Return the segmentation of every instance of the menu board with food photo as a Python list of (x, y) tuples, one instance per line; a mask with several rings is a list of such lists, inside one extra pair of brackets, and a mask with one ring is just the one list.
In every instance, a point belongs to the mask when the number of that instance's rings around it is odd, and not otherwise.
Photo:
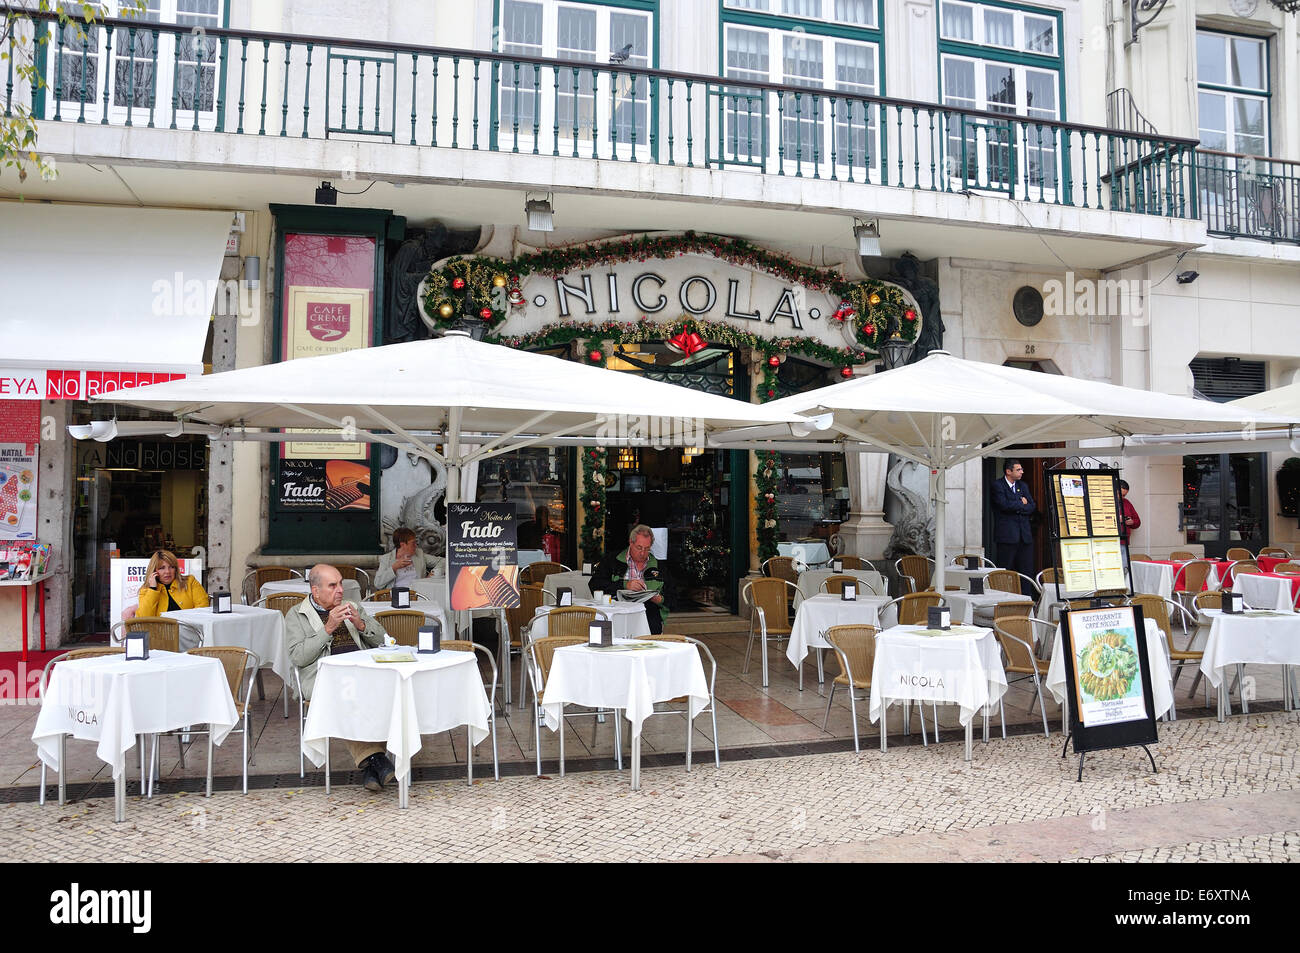
[(1062, 597), (1075, 598), (1101, 592), (1128, 592), (1129, 585), (1125, 554), (1119, 535), (1118, 472), (1112, 469), (1058, 471), (1050, 473), (1051, 499), (1054, 515), (1049, 523), (1053, 537), (1052, 553), (1056, 560)]
[(36, 533), (37, 501), (38, 448), (34, 445), (19, 443), (2, 443), (0, 447), (0, 539), (34, 540)]

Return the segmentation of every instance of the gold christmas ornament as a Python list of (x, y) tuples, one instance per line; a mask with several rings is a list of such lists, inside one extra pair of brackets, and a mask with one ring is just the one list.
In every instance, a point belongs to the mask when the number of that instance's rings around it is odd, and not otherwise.
[(880, 295), (876, 293), (872, 293), (869, 297), (869, 303), (873, 306), (879, 305), (881, 301)]
[(438, 312), (441, 317), (446, 318), (450, 318), (454, 311), (453, 305), (449, 302), (443, 302), (438, 307)]
[(498, 274), (493, 276), (492, 282), (493, 286), (498, 288), (505, 287), (507, 283), (507, 279), (503, 274)]

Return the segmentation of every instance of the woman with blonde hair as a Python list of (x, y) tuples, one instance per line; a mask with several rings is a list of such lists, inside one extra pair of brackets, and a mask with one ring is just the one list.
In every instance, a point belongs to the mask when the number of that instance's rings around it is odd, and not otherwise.
[(137, 617), (156, 617), (167, 611), (209, 607), (209, 596), (197, 579), (180, 573), (177, 557), (169, 551), (159, 549), (153, 555), (147, 567), (145, 584), (140, 587)]

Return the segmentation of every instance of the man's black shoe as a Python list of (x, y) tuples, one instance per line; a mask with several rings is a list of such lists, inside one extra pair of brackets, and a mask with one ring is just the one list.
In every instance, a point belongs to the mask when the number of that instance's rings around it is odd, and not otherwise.
[(395, 770), (391, 760), (388, 755), (380, 753), (374, 756), (374, 760), (376, 767), (377, 776), (381, 785), (386, 786), (394, 780), (395, 776)]
[(381, 779), (381, 775), (376, 766), (376, 761), (379, 756), (372, 756), (363, 762), (364, 772), (364, 786), (369, 792), (376, 793), (381, 791), (384, 782)]

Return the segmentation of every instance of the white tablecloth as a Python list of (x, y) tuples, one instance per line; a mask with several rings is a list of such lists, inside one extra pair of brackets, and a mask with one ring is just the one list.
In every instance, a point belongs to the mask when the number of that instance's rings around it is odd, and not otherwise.
[[(441, 638), (445, 640), (455, 639), (456, 635), (455, 631), (448, 626), (444, 611), (438, 603), (427, 599), (422, 599), (418, 601), (412, 601), (409, 608), (423, 612), (427, 620), (436, 621), (440, 624), (442, 633)], [(373, 616), (380, 612), (389, 611), (394, 611), (391, 602), (379, 601), (381, 602), (364, 602), (360, 603), (363, 609)]]
[[(969, 591), (970, 587), (969, 582), (972, 577), (985, 578), (990, 573), (996, 571), (996, 567), (984, 567), (974, 570), (969, 570), (952, 565), (947, 565), (944, 570), (945, 580), (945, 587), (951, 585), (960, 585), (963, 591)], [(937, 579), (937, 574), (933, 574), (930, 584), (934, 585)]]
[(998, 590), (986, 590), (983, 594), (977, 595), (966, 592), (946, 592), (942, 594), (946, 603), (951, 608), (952, 624), (972, 624), (974, 620), (974, 610), (979, 609), (990, 609), (1000, 603), (1023, 603), (1032, 604), (1032, 597)]
[(1293, 597), (1290, 579), (1279, 578), (1250, 573), (1234, 574), (1232, 591), (1242, 593), (1247, 606), (1256, 609), (1269, 609), (1288, 612), (1293, 611)]
[(1204, 648), (1201, 669), (1211, 686), (1218, 688), (1222, 680), (1222, 671), (1227, 666), (1241, 664), (1300, 665), (1300, 615), (1289, 613), (1282, 615), (1258, 616), (1243, 614), (1224, 615), (1220, 610), (1208, 609), (1202, 612), (1211, 622), (1210, 631)]
[(393, 755), (398, 778), (409, 777), (411, 760), (421, 747), (421, 735), (435, 734), (469, 724), (472, 744), (476, 745), (488, 735), (490, 706), (474, 652), (445, 651), (431, 655), (414, 655), (414, 663), (380, 663), (372, 656), (402, 649), (375, 649), (328, 657), (320, 661), (303, 734), (302, 750), (317, 767), (324, 763), (328, 738), (382, 742)]
[(652, 649), (633, 651), (615, 651), (590, 648), (584, 645), (563, 647), (555, 651), (542, 702), (547, 728), (559, 730), (563, 703), (591, 707), (622, 709), (632, 727), (632, 739), (639, 739), (643, 722), (653, 711), (653, 704), (682, 696), (689, 697), (689, 714), (692, 718), (709, 703), (709, 692), (699, 650), (690, 643), (663, 642)]
[(998, 641), (990, 629), (969, 627), (934, 636), (919, 634), (927, 628), (918, 624), (888, 628), (877, 639), (870, 698), (870, 719), (876, 723), (890, 703), (897, 701), (919, 701), (953, 703), (960, 706), (960, 723), (967, 726), (977, 712), (1000, 701), (1007, 688)]
[[(846, 601), (839, 595), (821, 594), (804, 599), (797, 610), (786, 654), (792, 664), (798, 669), (811, 648), (830, 648), (830, 644), (824, 638), (824, 633), (833, 626), (858, 624), (883, 627), (879, 615), (879, 609), (891, 600), (886, 596), (860, 595), (857, 600)], [(890, 608), (883, 626), (892, 625), (896, 620), (896, 609)]]
[[(258, 656), (263, 667), (268, 667), (284, 681), (288, 681), (291, 667), (285, 646), (283, 614), (277, 610), (233, 603), (231, 613), (216, 614), (209, 608), (188, 609), (162, 613), (163, 617), (172, 618), (202, 630), (204, 647), (229, 646), (244, 648)], [(182, 627), (182, 649), (194, 648), (185, 637), (187, 631)]]
[(1140, 594), (1155, 594), (1167, 599), (1171, 599), (1173, 590), (1173, 568), (1167, 565), (1142, 561), (1130, 561), (1133, 592)]
[[(280, 593), (294, 593), (306, 597), (310, 592), (310, 584), (304, 579), (295, 578), (287, 580), (269, 582), (264, 584), (260, 588), (260, 597), (264, 599), (269, 596)], [(345, 578), (342, 582), (343, 588), (343, 597), (345, 601), (359, 602), (361, 598), (361, 591), (359, 583), (355, 580)]]
[(144, 661), (127, 661), (116, 655), (66, 661), (57, 664), (47, 688), (32, 736), (42, 762), (59, 771), (59, 735), (70, 734), (77, 739), (98, 741), (97, 756), (112, 767), (115, 780), (123, 774), (127, 751), (136, 744), (136, 735), (157, 733), (202, 723), (212, 725), (213, 743), (220, 746), (238, 718), (223, 666), (217, 659), (155, 651)]
[[(639, 603), (626, 603), (615, 601), (612, 605), (592, 606), (589, 600), (575, 600), (575, 605), (594, 608), (599, 616), (612, 621), (612, 633), (615, 639), (631, 639), (651, 634), (645, 607)], [(544, 626), (536, 625), (536, 620), (550, 612), (553, 607), (545, 604), (535, 612), (533, 637), (539, 637), (544, 634)]]
[[(1146, 638), (1154, 705), (1156, 718), (1164, 715), (1173, 708), (1173, 698), (1170, 680), (1170, 668), (1164, 637), (1154, 619), (1145, 619)], [(1062, 628), (1058, 625), (1053, 644), (1049, 669), (1044, 685), (1051, 693), (1058, 703), (1063, 703), (1066, 695), (1066, 678), (1063, 657)]]
[(420, 594), (422, 598), (434, 601), (441, 606), (448, 605), (447, 579), (445, 575), (439, 576), (431, 576), (415, 580), (408, 585), (409, 589)]
[(778, 554), (784, 556), (791, 556), (802, 563), (807, 567), (817, 567), (830, 561), (831, 557), (828, 547), (823, 541), (793, 543), (787, 542), (778, 543)]
[(591, 577), (577, 570), (573, 571), (551, 574), (544, 579), (543, 584), (544, 590), (554, 596), (560, 587), (567, 587), (571, 589), (575, 599), (591, 600), (592, 594), (589, 586)]
[[(805, 598), (814, 596), (820, 593), (822, 584), (832, 575), (838, 575), (828, 568), (803, 571), (799, 576), (797, 585)], [(882, 574), (874, 570), (845, 570), (839, 575), (850, 575), (860, 580), (878, 596), (888, 596), (888, 585)], [(859, 595), (872, 595), (867, 590), (860, 588)]]

